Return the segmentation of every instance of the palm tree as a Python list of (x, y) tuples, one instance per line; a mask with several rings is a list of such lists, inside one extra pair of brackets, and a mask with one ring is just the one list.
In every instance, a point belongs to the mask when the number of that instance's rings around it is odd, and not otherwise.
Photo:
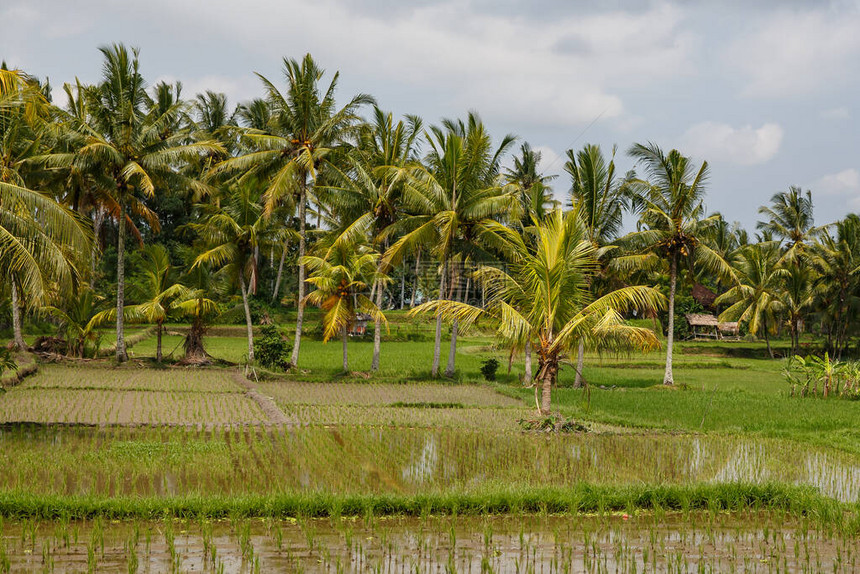
[(228, 186), (222, 205), (211, 205), (201, 206), (204, 211), (204, 219), (202, 223), (189, 224), (189, 228), (197, 232), (206, 245), (206, 249), (196, 257), (193, 267), (205, 265), (221, 270), (233, 286), (238, 285), (241, 293), (246, 322), (248, 346), (247, 364), (254, 365), (253, 326), (249, 303), (249, 294), (256, 293), (258, 278), (258, 267), (257, 254), (260, 247), (266, 244), (272, 231), (263, 212), (261, 185), (249, 178), (244, 178)]
[[(622, 182), (616, 179), (614, 159), (616, 148), (612, 148), (612, 158), (607, 162), (599, 145), (586, 144), (577, 154), (572, 149), (566, 152), (568, 159), (563, 168), (571, 176), (571, 204), (583, 219), (590, 242), (598, 249), (598, 258), (602, 264), (602, 272), (593, 276), (594, 283), (591, 287), (595, 295), (608, 286), (603, 279), (608, 269), (607, 261), (612, 249), (602, 249), (615, 239), (621, 228), (623, 212), (626, 205)], [(577, 366), (574, 387), (582, 387), (582, 372), (584, 359), (585, 341), (580, 339), (577, 351)]]
[[(513, 136), (506, 136), (494, 150), (491, 139), (478, 115), (472, 111), (466, 121), (445, 120), (442, 127), (433, 126), (426, 139), (431, 151), (425, 159), (426, 165), (407, 169), (408, 177), (404, 184), (404, 194), (407, 207), (415, 214), (398, 222), (393, 231), (408, 230), (386, 253), (386, 261), (396, 261), (406, 250), (422, 245), (431, 245), (441, 267), (439, 293), (439, 299), (463, 296), (457, 266), (464, 267), (470, 262), (495, 258), (492, 248), (504, 246), (499, 235), (507, 229), (500, 221), (507, 217), (519, 218), (516, 188), (503, 182), (499, 176), (500, 157), (515, 141)], [(452, 378), (455, 368), (458, 322), (455, 318), (451, 328), (451, 343), (445, 375)], [(441, 334), (442, 318), (437, 316), (432, 376), (438, 376), (441, 351)]]
[(125, 237), (131, 214), (141, 217), (156, 231), (158, 227), (157, 215), (146, 206), (145, 199), (154, 197), (157, 182), (196, 188), (199, 184), (182, 176), (176, 168), (181, 163), (209, 153), (223, 153), (223, 147), (215, 141), (189, 142), (185, 132), (172, 130), (184, 113), (185, 105), (178, 100), (163, 107), (163, 100), (155, 101), (147, 94), (145, 82), (139, 70), (138, 49), (129, 50), (120, 43), (100, 48), (104, 61), (101, 84), (85, 88), (86, 105), (89, 111), (87, 117), (66, 116), (67, 124), (80, 141), (80, 146), (72, 152), (50, 154), (46, 159), (48, 165), (89, 173), (105, 195), (109, 195), (114, 212), (110, 214), (118, 223), (117, 248), (116, 360), (127, 361), (124, 335), (125, 273)]
[(788, 271), (779, 265), (780, 255), (780, 247), (778, 242), (763, 242), (745, 246), (741, 249), (736, 267), (738, 283), (716, 299), (715, 304), (732, 303), (720, 316), (720, 321), (733, 320), (748, 322), (749, 331), (757, 336), (763, 334), (769, 355), (774, 356), (769, 340), (769, 331), (782, 307), (779, 293), (784, 284)]
[[(402, 169), (416, 163), (417, 139), (421, 130), (422, 122), (420, 118), (409, 116), (395, 124), (392, 115), (374, 107), (373, 122), (361, 128), (358, 148), (345, 161), (344, 170), (333, 164), (329, 168), (329, 177), (333, 184), (324, 188), (322, 197), (327, 201), (339, 221), (339, 227), (346, 238), (353, 241), (367, 237), (382, 251), (387, 250), (390, 240), (389, 227), (404, 216), (402, 201)], [(374, 333), (374, 344), (371, 372), (379, 369), (381, 339), (381, 316), (377, 315)], [(383, 286), (375, 283), (372, 290), (375, 294), (375, 306), (382, 308)], [(387, 271), (385, 261), (380, 258), (378, 270), (380, 277)]]
[(50, 305), (41, 308), (40, 312), (50, 316), (59, 321), (59, 332), (67, 341), (66, 355), (81, 358), (86, 357), (88, 344), (97, 346), (100, 336), (96, 330), (97, 323), (92, 321), (97, 314), (103, 299), (91, 289), (83, 287), (72, 295), (63, 298), (63, 303), (61, 307)]
[(379, 254), (371, 250), (367, 245), (352, 242), (342, 235), (337, 237), (332, 245), (320, 256), (305, 256), (301, 263), (307, 266), (311, 273), (308, 282), (317, 288), (306, 296), (306, 301), (320, 307), (326, 312), (323, 318), (324, 332), (324, 342), (340, 333), (343, 347), (343, 373), (349, 373), (347, 344), (350, 330), (356, 319), (357, 313), (364, 313), (369, 315), (375, 320), (388, 323), (378, 306), (364, 293), (370, 283), (384, 281), (378, 271)]
[(702, 240), (710, 228), (717, 223), (719, 216), (704, 217), (703, 201), (709, 165), (704, 161), (697, 171), (690, 160), (675, 149), (666, 154), (655, 144), (634, 144), (628, 152), (644, 170), (646, 179), (630, 179), (625, 186), (630, 194), (633, 207), (640, 215), (639, 223), (640, 229), (622, 238), (621, 242), (632, 254), (616, 258), (614, 265), (625, 270), (653, 268), (666, 262), (669, 267), (669, 287), (667, 349), (664, 385), (674, 385), (672, 365), (674, 333), (674, 307), (679, 266), (685, 264), (690, 267), (701, 266), (717, 276), (735, 277), (731, 266)]
[(24, 73), (2, 69), (0, 73), (0, 266), (5, 272), (11, 290), (14, 345), (20, 349), (27, 348), (22, 333), (21, 307), (24, 294), (30, 304), (45, 300), (47, 296), (59, 288), (66, 291), (76, 283), (80, 275), (75, 259), (89, 250), (90, 238), (83, 222), (71, 212), (46, 195), (28, 187), (28, 165), (39, 151), (40, 139), (47, 117), (47, 102), (35, 83)]
[(553, 175), (547, 176), (540, 173), (539, 166), (542, 156), (541, 152), (532, 149), (526, 141), (520, 147), (520, 156), (513, 156), (513, 166), (505, 170), (504, 176), (509, 183), (516, 186), (522, 217), (520, 222), (522, 227), (529, 226), (534, 218), (543, 219), (551, 210), (554, 203), (550, 182), (558, 176)]
[[(364, 94), (357, 95), (341, 108), (336, 106), (335, 95), (339, 74), (335, 73), (327, 89), (321, 94), (319, 85), (324, 73), (308, 53), (302, 60), (284, 59), (284, 71), (287, 82), (286, 94), (281, 93), (273, 82), (258, 74), (267, 90), (269, 119), (265, 129), (258, 127), (248, 129), (242, 139), (251, 148), (246, 154), (221, 162), (216, 171), (232, 171), (251, 174), (260, 180), (268, 182), (264, 197), (266, 216), (271, 215), (281, 204), (294, 202), (297, 207), (299, 223), (299, 261), (305, 256), (307, 242), (306, 217), (309, 188), (316, 182), (320, 169), (335, 147), (343, 145), (354, 132), (359, 119), (357, 111), (360, 106), (373, 103), (373, 98)], [(295, 367), (298, 363), (304, 315), (305, 287), (305, 265), (299, 262), (298, 274), (298, 307), (295, 338), (291, 362)], [(257, 113), (249, 113), (249, 117), (261, 119)], [(255, 105), (249, 112), (260, 112)]]
[(813, 308), (816, 292), (816, 278), (813, 266), (806, 264), (794, 264), (786, 266), (787, 273), (782, 277), (782, 284), (777, 293), (783, 311), (787, 316), (792, 343), (791, 356), (796, 355), (799, 351), (799, 339), (801, 327), (808, 312)]
[(785, 242), (786, 250), (784, 257), (787, 261), (792, 261), (797, 255), (802, 255), (808, 242), (821, 232), (821, 228), (814, 227), (812, 192), (807, 191), (804, 197), (802, 189), (792, 185), (787, 192), (782, 192), (774, 194), (771, 199), (771, 207), (761, 206), (758, 213), (767, 216), (768, 220), (757, 224), (757, 229)]
[(468, 326), (485, 315), (498, 322), (498, 332), (502, 339), (514, 343), (533, 345), (539, 361), (537, 375), (536, 400), (540, 414), (550, 414), (552, 386), (556, 384), (561, 361), (570, 355), (580, 339), (587, 338), (593, 346), (619, 347), (633, 345), (646, 350), (660, 345), (652, 330), (627, 325), (622, 314), (635, 309), (641, 310), (663, 306), (664, 298), (655, 288), (641, 286), (624, 287), (595, 299), (591, 294), (589, 279), (597, 269), (596, 250), (588, 238), (585, 226), (577, 213), (564, 214), (558, 208), (529, 230), (535, 241), (530, 241), (513, 232), (505, 233), (505, 239), (510, 245), (511, 264), (509, 270), (482, 265), (475, 275), (490, 291), (485, 309), (461, 301), (437, 300), (420, 305), (412, 313), (438, 313)]
[[(144, 322), (156, 325), (157, 346), (156, 351), (156, 360), (162, 363), (162, 345), (163, 325), (169, 314), (183, 302), (189, 298), (190, 290), (180, 283), (176, 282), (175, 270), (171, 264), (167, 249), (162, 244), (154, 244), (145, 247), (136, 263), (137, 276), (133, 278), (130, 293), (134, 299), (142, 301), (136, 305), (125, 305), (126, 320), (133, 322)], [(91, 322), (93, 326), (115, 319), (116, 309), (110, 309), (96, 315)]]

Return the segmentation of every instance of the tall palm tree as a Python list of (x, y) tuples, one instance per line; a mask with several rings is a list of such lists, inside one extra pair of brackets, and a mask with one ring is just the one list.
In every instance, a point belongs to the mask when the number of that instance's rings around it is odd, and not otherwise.
[(529, 226), (536, 217), (539, 221), (551, 211), (554, 202), (550, 182), (558, 176), (552, 175), (542, 175), (539, 166), (542, 156), (541, 152), (534, 149), (526, 142), (520, 145), (520, 154), (513, 157), (513, 165), (505, 170), (504, 176), (509, 183), (516, 186), (522, 217), (520, 224), (524, 227)]
[(788, 261), (792, 261), (796, 257), (803, 254), (806, 246), (814, 237), (820, 233), (821, 229), (814, 226), (812, 194), (808, 190), (804, 196), (802, 189), (792, 185), (787, 192), (780, 192), (773, 195), (771, 199), (771, 207), (763, 206), (759, 208), (759, 214), (767, 216), (767, 221), (757, 223), (757, 229), (785, 242), (786, 251), (784, 257)]
[[(599, 145), (586, 144), (578, 153), (568, 149), (567, 154), (568, 160), (563, 167), (571, 179), (571, 204), (583, 220), (589, 240), (598, 251), (598, 258), (602, 264), (602, 272), (592, 277), (593, 283), (591, 287), (595, 295), (607, 287), (605, 280), (601, 280), (608, 270), (607, 262), (612, 250), (605, 248), (617, 235), (621, 228), (623, 212), (627, 202), (623, 190), (623, 181), (617, 179), (614, 158), (616, 150), (613, 146), (611, 159), (607, 162)], [(585, 340), (579, 340), (577, 352), (577, 366), (574, 387), (581, 387), (585, 345)]]
[[(243, 136), (243, 140), (250, 149), (247, 153), (224, 161), (218, 166), (217, 171), (231, 171), (252, 174), (261, 181), (269, 182), (264, 194), (265, 214), (270, 216), (281, 204), (293, 202), (297, 205), (299, 225), (298, 307), (295, 338), (291, 362), (294, 366), (298, 364), (304, 315), (306, 269), (301, 262), (307, 251), (306, 216), (310, 187), (315, 184), (321, 168), (335, 148), (344, 144), (354, 133), (359, 120), (357, 113), (360, 106), (373, 103), (373, 99), (365, 94), (358, 94), (342, 107), (336, 107), (335, 94), (339, 74), (335, 73), (326, 90), (320, 92), (320, 82), (325, 74), (308, 53), (302, 60), (284, 59), (284, 71), (287, 82), (287, 93), (282, 93), (273, 82), (258, 74), (266, 89), (270, 116), (265, 128), (249, 128)], [(259, 112), (256, 106), (248, 111)], [(251, 114), (252, 118), (260, 119), (257, 114)]]
[(48, 103), (34, 82), (25, 73), (2, 69), (0, 73), (0, 269), (4, 270), (11, 291), (14, 344), (19, 348), (27, 347), (23, 338), (21, 308), (24, 295), (30, 304), (46, 301), (46, 296), (59, 288), (66, 292), (81, 276), (75, 259), (89, 250), (90, 237), (83, 222), (71, 212), (46, 195), (29, 188), (29, 164), (39, 151), (41, 133), (45, 127)]
[[(417, 142), (422, 126), (422, 120), (415, 116), (406, 116), (405, 121), (394, 122), (393, 115), (374, 107), (373, 120), (361, 128), (358, 147), (345, 161), (342, 169), (336, 165), (329, 166), (329, 175), (332, 185), (326, 187), (322, 196), (328, 203), (338, 219), (339, 232), (352, 241), (367, 237), (382, 252), (390, 246), (389, 227), (405, 215), (402, 203), (402, 169), (416, 163)], [(370, 371), (377, 371), (379, 367), (381, 342), (381, 316), (377, 315), (375, 322), (373, 356)], [(374, 304), (381, 309), (384, 289), (382, 285), (374, 285), (372, 290), (375, 294)], [(385, 261), (380, 258), (378, 271), (381, 278), (387, 271)]]
[(774, 356), (769, 339), (769, 331), (774, 325), (777, 314), (783, 309), (779, 293), (784, 284), (788, 271), (779, 265), (780, 255), (780, 247), (778, 242), (763, 242), (745, 246), (741, 249), (736, 267), (738, 283), (716, 299), (715, 304), (731, 304), (720, 316), (720, 320), (734, 320), (748, 322), (749, 331), (757, 336), (763, 334), (770, 357)]
[(787, 319), (791, 336), (791, 356), (795, 356), (799, 351), (799, 338), (803, 322), (808, 313), (812, 310), (815, 300), (817, 282), (815, 270), (812, 265), (805, 264), (786, 265), (787, 272), (782, 279), (782, 284), (777, 293), (783, 312), (787, 315)]
[[(492, 248), (504, 246), (499, 234), (507, 229), (500, 221), (508, 217), (519, 218), (516, 188), (501, 180), (499, 165), (502, 156), (516, 139), (508, 134), (495, 149), (489, 134), (477, 114), (471, 111), (466, 121), (444, 120), (442, 126), (433, 126), (426, 139), (431, 151), (425, 159), (426, 166), (410, 167), (404, 187), (405, 202), (414, 215), (404, 219), (391, 229), (407, 230), (386, 254), (387, 261), (397, 260), (408, 249), (421, 245), (431, 245), (441, 267), (439, 293), (439, 300), (463, 296), (458, 268), (475, 261), (494, 259)], [(458, 322), (455, 317), (451, 329), (451, 342), (445, 376), (452, 377), (455, 373)], [(438, 376), (440, 362), (442, 314), (437, 316), (432, 375)]]
[(625, 186), (631, 195), (632, 206), (639, 214), (639, 229), (622, 238), (621, 243), (632, 254), (616, 257), (614, 265), (623, 270), (654, 268), (668, 263), (669, 281), (667, 349), (664, 385), (674, 385), (672, 365), (674, 334), (674, 306), (679, 268), (682, 264), (690, 267), (701, 266), (717, 276), (734, 278), (734, 272), (729, 264), (701, 239), (718, 222), (719, 216), (705, 217), (703, 200), (709, 165), (704, 161), (697, 170), (691, 160), (675, 149), (666, 154), (656, 145), (634, 144), (628, 152), (644, 171), (645, 179), (630, 179)]
[(128, 359), (124, 336), (125, 272), (125, 237), (131, 214), (140, 217), (156, 231), (158, 227), (157, 215), (146, 205), (145, 200), (154, 196), (157, 184), (197, 187), (198, 183), (181, 175), (176, 168), (184, 162), (206, 154), (223, 152), (223, 147), (215, 141), (190, 141), (184, 131), (173, 131), (185, 110), (185, 104), (179, 101), (163, 106), (164, 100), (155, 101), (147, 94), (145, 81), (139, 70), (138, 49), (128, 50), (122, 43), (99, 48), (104, 58), (101, 83), (85, 88), (86, 105), (89, 111), (86, 118), (69, 115), (66, 120), (71, 132), (79, 138), (80, 144), (74, 152), (56, 153), (46, 158), (48, 165), (89, 172), (103, 192), (111, 197), (112, 215), (118, 225), (117, 241), (116, 360), (124, 361)]
[(254, 365), (253, 326), (248, 295), (256, 293), (258, 278), (258, 264), (257, 255), (260, 247), (266, 244), (272, 231), (264, 214), (262, 202), (262, 186), (252, 179), (244, 178), (228, 186), (222, 205), (203, 205), (203, 222), (189, 224), (189, 228), (196, 232), (204, 241), (207, 249), (196, 257), (193, 267), (205, 265), (222, 271), (234, 287), (238, 284), (241, 294), (246, 322), (248, 351), (248, 365)]
[(320, 307), (326, 312), (323, 318), (324, 342), (339, 334), (342, 340), (343, 373), (349, 373), (348, 356), (348, 344), (349, 332), (356, 319), (358, 313), (365, 313), (375, 320), (386, 322), (384, 315), (376, 304), (364, 294), (369, 284), (383, 280), (378, 271), (379, 254), (371, 249), (366, 244), (354, 243), (342, 235), (337, 237), (331, 246), (320, 256), (305, 256), (301, 262), (311, 271), (308, 282), (317, 288), (306, 296), (306, 301)]
[(558, 208), (529, 230), (535, 241), (529, 241), (515, 232), (505, 233), (512, 262), (508, 271), (490, 266), (480, 266), (476, 276), (490, 291), (486, 308), (475, 307), (465, 302), (437, 300), (420, 305), (412, 313), (438, 313), (467, 325), (486, 315), (498, 321), (498, 334), (506, 341), (533, 344), (538, 357), (536, 400), (540, 414), (550, 414), (552, 387), (556, 384), (561, 361), (570, 355), (580, 339), (586, 338), (595, 346), (615, 347), (633, 345), (646, 350), (660, 345), (652, 330), (627, 325), (623, 318), (625, 312), (663, 306), (664, 298), (655, 288), (641, 286), (624, 287), (594, 299), (589, 288), (589, 277), (597, 270), (596, 250), (589, 240), (581, 218), (575, 212), (564, 215)]

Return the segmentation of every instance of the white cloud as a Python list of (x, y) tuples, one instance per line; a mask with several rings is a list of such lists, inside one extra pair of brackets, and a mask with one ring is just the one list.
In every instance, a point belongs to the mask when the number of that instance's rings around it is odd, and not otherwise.
[(736, 128), (724, 123), (710, 122), (703, 122), (694, 125), (686, 131), (681, 138), (683, 152), (711, 162), (719, 161), (743, 165), (754, 165), (766, 162), (774, 157), (779, 150), (783, 136), (783, 130), (779, 124), (767, 123), (758, 128), (748, 125)]
[(739, 70), (747, 76), (748, 82), (744, 90), (745, 95), (759, 97), (789, 97), (833, 90), (834, 85), (852, 77), (860, 51), (860, 13), (856, 10), (824, 10), (816, 7), (808, 10), (785, 10), (774, 14), (769, 12), (766, 18), (750, 27), (751, 32), (738, 38), (730, 44), (725, 57), (730, 66)]
[(837, 173), (825, 175), (814, 182), (811, 186), (814, 192), (819, 192), (826, 195), (835, 195), (856, 194), (860, 195), (860, 173), (857, 169), (849, 168), (841, 171)]

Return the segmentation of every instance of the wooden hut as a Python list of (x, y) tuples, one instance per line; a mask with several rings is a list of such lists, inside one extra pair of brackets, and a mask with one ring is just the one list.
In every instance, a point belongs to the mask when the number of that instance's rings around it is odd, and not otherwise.
[(720, 339), (719, 322), (715, 315), (702, 314), (684, 314), (690, 328), (690, 338), (711, 338)]

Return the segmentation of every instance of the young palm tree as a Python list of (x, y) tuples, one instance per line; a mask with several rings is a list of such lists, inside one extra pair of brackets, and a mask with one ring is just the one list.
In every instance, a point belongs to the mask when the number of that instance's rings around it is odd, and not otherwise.
[(740, 252), (736, 269), (739, 283), (715, 299), (716, 304), (732, 303), (720, 316), (720, 320), (734, 320), (748, 322), (749, 331), (757, 336), (763, 334), (770, 357), (774, 356), (769, 340), (769, 331), (773, 327), (777, 314), (783, 309), (779, 293), (784, 284), (788, 271), (779, 265), (780, 249), (778, 242), (763, 242), (745, 246)]
[[(591, 287), (595, 295), (608, 287), (604, 278), (607, 274), (608, 268), (607, 261), (612, 253), (611, 249), (603, 249), (616, 238), (621, 228), (623, 211), (627, 204), (623, 190), (623, 182), (616, 178), (614, 159), (616, 149), (613, 147), (611, 159), (607, 163), (600, 146), (587, 144), (577, 154), (572, 150), (567, 151), (568, 160), (563, 167), (571, 178), (571, 203), (584, 222), (589, 240), (598, 250), (599, 259), (602, 264), (602, 272), (593, 277), (594, 282)], [(582, 387), (582, 372), (584, 360), (585, 341), (581, 340), (578, 345), (577, 354), (577, 366), (574, 387)]]
[(594, 346), (618, 347), (632, 345), (646, 350), (660, 345), (653, 330), (628, 326), (622, 317), (627, 311), (662, 307), (664, 297), (654, 288), (642, 286), (625, 287), (595, 298), (590, 294), (589, 279), (597, 269), (596, 250), (588, 238), (585, 226), (576, 213), (563, 214), (559, 208), (528, 230), (535, 240), (529, 241), (513, 231), (506, 234), (512, 260), (509, 270), (486, 266), (480, 267), (475, 277), (489, 289), (487, 305), (484, 309), (462, 302), (447, 300), (430, 301), (414, 309), (411, 313), (438, 313), (468, 326), (485, 315), (498, 321), (498, 334), (507, 342), (533, 345), (538, 358), (536, 401), (541, 414), (550, 414), (552, 386), (556, 384), (561, 361), (570, 356), (580, 339), (585, 338)]
[(324, 342), (339, 334), (342, 340), (343, 350), (343, 373), (349, 373), (348, 358), (348, 343), (349, 332), (355, 321), (358, 313), (366, 313), (376, 320), (387, 322), (382, 312), (373, 301), (364, 294), (369, 284), (383, 280), (378, 271), (379, 254), (373, 251), (367, 245), (351, 242), (342, 235), (336, 238), (332, 246), (328, 248), (322, 256), (305, 256), (301, 262), (310, 270), (308, 282), (317, 288), (306, 296), (306, 302), (319, 306), (326, 312), (323, 318)]
[(674, 334), (674, 307), (679, 267), (685, 264), (690, 267), (701, 266), (717, 276), (735, 277), (731, 266), (702, 240), (710, 228), (717, 223), (719, 216), (704, 217), (703, 201), (709, 165), (704, 161), (697, 171), (690, 160), (675, 149), (666, 154), (655, 144), (635, 144), (628, 152), (645, 171), (645, 179), (631, 179), (625, 186), (630, 194), (633, 207), (640, 215), (640, 229), (622, 238), (621, 242), (632, 254), (616, 258), (614, 265), (623, 270), (654, 268), (662, 264), (669, 264), (669, 283), (667, 349), (664, 385), (674, 385), (672, 365)]
[(48, 165), (89, 173), (104, 193), (111, 197), (112, 216), (118, 223), (117, 248), (116, 360), (128, 360), (124, 338), (125, 270), (125, 237), (131, 214), (141, 217), (155, 230), (158, 226), (157, 215), (145, 205), (145, 199), (154, 196), (157, 183), (162, 182), (194, 188), (199, 185), (192, 180), (182, 177), (176, 168), (184, 162), (209, 153), (223, 153), (223, 147), (215, 141), (200, 141), (188, 143), (187, 133), (172, 130), (184, 113), (185, 105), (177, 101), (165, 107), (159, 105), (146, 93), (146, 84), (139, 70), (138, 51), (116, 44), (99, 49), (104, 57), (102, 80), (98, 85), (85, 88), (86, 105), (89, 112), (85, 118), (69, 115), (65, 120), (79, 144), (74, 152), (56, 153), (46, 158)]
[(260, 247), (266, 244), (270, 231), (261, 200), (261, 187), (252, 179), (246, 178), (229, 185), (221, 206), (209, 205), (204, 207), (204, 222), (189, 224), (189, 228), (197, 232), (208, 248), (196, 257), (193, 267), (206, 265), (222, 271), (234, 287), (238, 284), (241, 294), (246, 322), (248, 345), (248, 364), (252, 365), (254, 361), (253, 326), (249, 303), (249, 294), (256, 293), (258, 278), (258, 267), (257, 254)]
[[(359, 119), (357, 111), (360, 106), (373, 103), (373, 98), (364, 94), (356, 95), (344, 107), (338, 108), (335, 99), (338, 76), (337, 72), (323, 94), (319, 85), (324, 73), (308, 53), (302, 60), (284, 59), (284, 71), (287, 82), (286, 94), (280, 92), (273, 82), (258, 74), (267, 90), (270, 117), (265, 129), (249, 129), (242, 137), (250, 149), (246, 154), (221, 162), (216, 171), (232, 171), (250, 174), (269, 183), (264, 195), (265, 211), (267, 216), (284, 203), (294, 202), (297, 208), (299, 223), (299, 262), (306, 255), (306, 217), (309, 189), (316, 181), (321, 167), (335, 147), (343, 145), (354, 132)], [(291, 362), (294, 366), (298, 364), (304, 313), (305, 287), (305, 266), (300, 262), (298, 272), (298, 308), (295, 338)], [(255, 107), (248, 110), (258, 112)]]
[[(176, 281), (175, 271), (171, 265), (168, 250), (162, 244), (154, 244), (145, 247), (136, 265), (138, 275), (132, 279), (131, 291), (132, 299), (138, 299), (140, 303), (133, 305), (125, 305), (124, 310), (128, 321), (155, 324), (157, 337), (156, 360), (160, 363), (162, 359), (162, 347), (163, 325), (169, 314), (182, 302), (188, 299), (191, 290)], [(116, 309), (110, 309), (96, 315), (90, 323), (95, 325), (114, 320)]]
[[(428, 165), (410, 168), (404, 186), (404, 198), (407, 206), (414, 214), (391, 227), (393, 231), (408, 230), (386, 253), (386, 261), (398, 260), (406, 250), (422, 245), (430, 245), (441, 266), (439, 300), (460, 296), (455, 265), (494, 258), (491, 249), (504, 246), (499, 236), (508, 229), (499, 222), (506, 217), (519, 218), (516, 188), (503, 182), (499, 176), (500, 157), (514, 142), (513, 136), (506, 136), (497, 148), (493, 148), (491, 138), (476, 113), (470, 113), (467, 121), (444, 120), (443, 127), (432, 127), (427, 139), (431, 150), (424, 162)], [(455, 368), (458, 321), (455, 317), (451, 329), (451, 343), (445, 375), (452, 378)], [(440, 362), (442, 317), (437, 316), (432, 375), (438, 376)]]

